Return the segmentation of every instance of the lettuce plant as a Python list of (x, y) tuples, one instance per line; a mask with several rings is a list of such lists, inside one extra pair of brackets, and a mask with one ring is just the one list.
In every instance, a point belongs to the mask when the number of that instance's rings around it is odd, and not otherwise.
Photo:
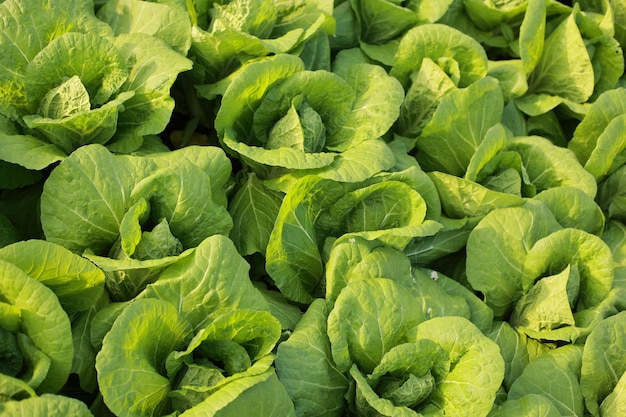
[[(281, 324), (269, 311), (269, 305), (263, 295), (250, 283), (248, 275), (249, 266), (238, 254), (232, 243), (224, 236), (217, 235), (208, 238), (193, 250), (193, 254), (176, 262), (163, 271), (156, 282), (147, 286), (131, 303), (122, 305), (101, 341), (101, 347), (96, 358), (96, 367), (104, 401), (109, 408), (118, 415), (131, 416), (161, 415), (177, 411), (182, 415), (234, 415), (251, 404), (244, 399), (252, 396), (258, 398), (257, 407), (268, 407), (275, 416), (292, 415), (293, 406), (283, 386), (277, 379), (272, 365), (274, 357), (271, 353), (281, 334)], [(155, 339), (148, 336), (156, 333), (161, 336)], [(141, 345), (138, 351), (127, 347)], [(258, 395), (269, 391), (272, 395)]]
[(226, 77), (250, 59), (285, 53), (299, 55), (306, 61), (315, 66), (315, 55), (319, 54), (323, 58), (317, 65), (324, 67), (324, 54), (320, 54), (317, 49), (329, 49), (327, 36), (335, 31), (335, 23), (332, 17), (332, 3), (324, 1), (294, 1), (276, 2), (269, 0), (238, 0), (218, 2), (204, 0), (195, 2), (194, 6), (188, 9), (192, 24), (192, 40), (190, 54), (199, 66), (193, 70), (200, 75), (199, 84), (214, 83)]
[(2, 147), (1, 159), (34, 170), (40, 170), (64, 158), (80, 146), (92, 143), (104, 144), (118, 151), (129, 152), (141, 147), (144, 136), (160, 133), (168, 123), (174, 103), (168, 91), (179, 73), (191, 69), (191, 61), (172, 49), (163, 41), (147, 34), (137, 33), (114, 35), (112, 28), (94, 16), (92, 1), (75, 1), (56, 4), (37, 0), (10, 0), (0, 6), (1, 37), (0, 46), (2, 51), (0, 61), (3, 70), (0, 81), (4, 92), (0, 101), (0, 113), (12, 123), (15, 131), (0, 131)]
[[(401, 86), (380, 67), (366, 64), (355, 66), (340, 75), (322, 70), (313, 71), (305, 70), (302, 60), (291, 55), (282, 54), (246, 64), (232, 78), (225, 89), (215, 121), (215, 127), (224, 146), (235, 153), (253, 170), (266, 179), (292, 173), (312, 174), (317, 173), (336, 179), (357, 182), (392, 166), (394, 161), (391, 151), (380, 139), (388, 130), (397, 116), (403, 95)], [(250, 83), (252, 79), (261, 81), (252, 88)]]
[[(42, 226), (47, 239), (80, 254), (88, 252), (91, 259), (107, 272), (107, 289), (115, 300), (126, 300), (135, 296), (145, 285), (153, 280), (161, 269), (174, 261), (187, 250), (195, 247), (208, 237), (215, 234), (228, 234), (233, 223), (227, 211), (225, 190), (232, 167), (221, 149), (208, 147), (196, 149), (189, 148), (173, 153), (167, 152), (143, 156), (125, 155), (114, 155), (101, 145), (90, 145), (77, 150), (54, 170), (46, 183), (41, 199)], [(66, 206), (68, 193), (77, 195), (71, 208)], [(104, 162), (111, 170), (102, 171), (95, 168)]]
[[(75, 348), (70, 318), (90, 308), (104, 291), (104, 275), (102, 271), (86, 260), (58, 245), (40, 240), (30, 240), (15, 243), (0, 249), (0, 264), (3, 278), (0, 282), (0, 307), (2, 314), (0, 321), (2, 368), (0, 372), (0, 399), (7, 400), (35, 397), (39, 394), (59, 392), (67, 381), (70, 373), (74, 373), (74, 360)], [(24, 404), (24, 411), (31, 407)], [(38, 407), (47, 407), (42, 403)], [(68, 402), (68, 407), (75, 407)]]

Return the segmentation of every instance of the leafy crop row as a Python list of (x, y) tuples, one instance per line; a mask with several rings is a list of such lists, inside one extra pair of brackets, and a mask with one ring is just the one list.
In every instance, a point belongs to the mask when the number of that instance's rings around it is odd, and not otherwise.
[(623, 48), (626, 44), (626, 2), (622, 0), (405, 0), (95, 0), (0, 0), (0, 416), (337, 416), (575, 416), (626, 416), (626, 84)]

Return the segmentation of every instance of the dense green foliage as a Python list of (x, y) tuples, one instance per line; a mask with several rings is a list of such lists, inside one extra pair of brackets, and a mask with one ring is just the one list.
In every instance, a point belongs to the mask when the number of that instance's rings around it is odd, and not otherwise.
[(618, 417), (626, 415), (626, 83), (623, 49), (626, 45), (626, 0), (615, 0), (91, 0), (0, 0), (0, 416), (180, 416), (339, 417), (532, 416)]

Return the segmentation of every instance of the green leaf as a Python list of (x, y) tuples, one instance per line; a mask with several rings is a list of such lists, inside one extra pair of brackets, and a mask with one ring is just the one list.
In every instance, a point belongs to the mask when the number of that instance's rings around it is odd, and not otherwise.
[(41, 170), (54, 163), (63, 160), (68, 155), (55, 145), (30, 135), (8, 135), (0, 132), (0, 159), (14, 164), (18, 164), (26, 168), (33, 170)]
[(116, 36), (125, 33), (145, 33), (163, 40), (179, 53), (186, 55), (191, 45), (191, 24), (187, 11), (183, 8), (176, 7), (162, 2), (151, 2), (132, 0), (118, 0), (107, 2), (98, 9), (97, 17), (112, 27)]
[(331, 150), (344, 151), (364, 141), (382, 137), (391, 127), (399, 115), (399, 109), (405, 96), (400, 83), (394, 78), (389, 76), (381, 66), (367, 64), (353, 65), (342, 75), (352, 88), (355, 94), (355, 98), (352, 104), (352, 108), (338, 130), (327, 139), (326, 147)]
[(229, 212), (233, 219), (233, 227), (230, 232), (230, 236), (241, 255), (245, 256), (258, 252), (264, 254), (282, 201), (283, 196), (279, 193), (266, 188), (261, 180), (254, 173), (249, 173), (229, 203)]
[(58, 245), (42, 240), (29, 240), (15, 243), (0, 249), (0, 259), (15, 265), (31, 277), (37, 280), (52, 290), (58, 298), (60, 303), (68, 314), (89, 309), (102, 294), (104, 287), (104, 273), (90, 262), (83, 258)]
[(355, 183), (365, 181), (375, 175), (391, 168), (395, 164), (396, 160), (390, 147), (381, 139), (366, 140), (346, 150), (339, 154), (331, 154), (335, 156), (332, 162), (324, 167), (311, 169), (304, 169), (290, 172), (275, 179), (270, 179), (266, 181), (266, 185), (271, 188), (286, 191), (299, 179), (309, 175), (313, 175), (323, 178), (341, 182)]
[(486, 215), (470, 233), (467, 244), (467, 278), (473, 289), (482, 293), (487, 304), (492, 307), (497, 318), (502, 318), (511, 310), (514, 304), (521, 296), (523, 291), (522, 278), (524, 271), (524, 262), (530, 250), (537, 241), (554, 231), (560, 229), (560, 225), (556, 221), (545, 205), (529, 202), (525, 206), (496, 209)]
[[(537, 281), (533, 287), (528, 290), (516, 304), (510, 319), (511, 324), (523, 332), (530, 331), (528, 334), (532, 336), (543, 336), (542, 332), (548, 332), (554, 329), (576, 325), (572, 311), (572, 305), (578, 295), (580, 284), (580, 279), (578, 268), (575, 264), (571, 266), (569, 264), (563, 271), (552, 276), (544, 277)], [(544, 340), (550, 337), (543, 337)]]
[(556, 349), (532, 361), (527, 365), (522, 374), (513, 384), (509, 392), (509, 399), (516, 400), (531, 394), (542, 395), (549, 399), (562, 415), (568, 415), (583, 416), (585, 408), (579, 378), (582, 356), (582, 350), (579, 346), (568, 345)]
[[(54, 293), (44, 285), (28, 275), (18, 267), (5, 261), (0, 261), (0, 274), (3, 278), (0, 282), (0, 297), (4, 303), (17, 308), (19, 312), (19, 327), (17, 331), (17, 336), (23, 339), (22, 343), (29, 344), (49, 360), (49, 368), (43, 370), (44, 374), (36, 378), (37, 363), (33, 357), (33, 375), (32, 387), (40, 393), (53, 393), (59, 391), (66, 382), (72, 365), (73, 350), (70, 321)], [(31, 348), (25, 346), (22, 350)]]
[(191, 69), (192, 61), (174, 50), (165, 42), (155, 37), (139, 33), (123, 34), (116, 37), (116, 45), (121, 53), (129, 72), (127, 80), (120, 88), (120, 92), (132, 91), (134, 95), (124, 103), (124, 110), (118, 118), (118, 126), (115, 139), (110, 145), (120, 147), (125, 140), (148, 135), (161, 133), (169, 123), (174, 106), (174, 100), (170, 95), (170, 89), (180, 73)]
[(451, 316), (433, 318), (420, 323), (416, 328), (412, 338), (416, 341), (423, 339), (428, 339), (438, 344), (448, 355), (451, 362), (450, 371), (438, 384), (428, 401), (447, 414), (462, 416), (486, 416), (493, 406), (497, 391), (503, 380), (505, 366), (497, 345), (483, 334), (480, 330), (465, 318)]
[(284, 198), (268, 243), (266, 254), (266, 267), (267, 271), (283, 294), (289, 299), (305, 303), (310, 303), (322, 277), (323, 267), (320, 251), (321, 240), (324, 236), (318, 236), (315, 226), (315, 220), (344, 194), (344, 187), (339, 183), (313, 176), (308, 176), (298, 181)]
[(400, 109), (400, 114), (397, 124), (397, 130), (402, 136), (415, 137), (419, 136), (422, 130), (432, 117), (437, 107), (446, 94), (456, 89), (456, 85), (445, 72), (444, 70), (428, 57), (425, 57), (418, 71), (411, 74), (410, 81), (410, 85), (406, 90), (405, 98)]
[(398, 47), (390, 73), (393, 77), (397, 77), (402, 84), (406, 87), (410, 74), (419, 70), (424, 58), (429, 58), (444, 68), (450, 64), (458, 66), (458, 78), (456, 84), (460, 87), (466, 87), (484, 77), (487, 72), (487, 56), (481, 45), (470, 36), (450, 26), (437, 23), (416, 26), (408, 31), (402, 38)]
[[(47, 240), (61, 245), (74, 252), (81, 253), (88, 249), (97, 255), (106, 255), (119, 237), (121, 225), (126, 212), (141, 198), (150, 200), (152, 223), (157, 225), (164, 216), (174, 235), (182, 242), (184, 247), (192, 247), (214, 233), (228, 233), (233, 223), (226, 210), (225, 186), (231, 171), (230, 162), (221, 149), (214, 147), (188, 147), (175, 151), (140, 156), (126, 155), (114, 155), (101, 146), (91, 145), (78, 149), (52, 172), (44, 187), (41, 205), (42, 224)], [(108, 170), (101, 170), (100, 166), (108, 166)]]
[(584, 166), (586, 170), (593, 174), (597, 181), (601, 181), (606, 176), (616, 169), (622, 164), (626, 162), (626, 137), (623, 133), (626, 128), (626, 113), (613, 119), (602, 133), (597, 139), (597, 144)]
[(59, 86), (48, 91), (42, 100), (39, 110), (44, 117), (48, 117), (54, 119), (61, 118), (82, 112), (89, 111), (91, 107), (89, 95), (85, 87), (82, 83), (79, 76), (74, 75), (59, 85)]
[[(14, 119), (30, 113), (29, 107), (33, 103), (26, 91), (26, 83), (34, 82), (26, 74), (28, 65), (49, 43), (68, 32), (87, 33), (99, 39), (112, 35), (111, 28), (93, 16), (93, 5), (80, 0), (61, 1), (57, 0), (10, 0), (2, 3), (0, 10), (0, 70), (0, 113)], [(35, 78), (48, 78), (52, 74), (35, 74)], [(97, 65), (93, 69), (102, 67)]]
[(435, 185), (440, 196), (443, 210), (450, 217), (454, 219), (483, 216), (495, 209), (500, 208), (512, 207), (521, 205), (525, 202), (520, 196), (491, 190), (486, 187), (474, 182), (452, 175), (435, 171), (428, 174)]
[(626, 327), (626, 313), (622, 312), (601, 321), (595, 329), (589, 334), (583, 350), (580, 384), (586, 407), (593, 416), (599, 416), (599, 407), (605, 398), (609, 396), (626, 370), (626, 362), (620, 347), (626, 342), (624, 338)]
[(85, 403), (77, 399), (66, 396), (49, 394), (45, 394), (41, 396), (25, 399), (18, 401), (10, 401), (0, 403), (0, 411), (3, 415), (10, 416), (19, 416), (23, 415), (40, 416), (61, 417), (70, 415), (76, 417), (94, 417)]
[(545, 237), (535, 242), (528, 252), (524, 264), (522, 279), (522, 284), (525, 291), (529, 290), (536, 280), (541, 277), (563, 271), (568, 264), (577, 265), (580, 276), (580, 288), (577, 301), (570, 303), (579, 310), (592, 307), (600, 303), (607, 295), (611, 289), (614, 277), (613, 260), (611, 250), (598, 236), (590, 234), (581, 230), (568, 228), (556, 231)]
[(547, 139), (535, 136), (513, 138), (506, 149), (517, 152), (521, 155), (524, 166), (530, 181), (540, 191), (554, 187), (569, 186), (581, 189), (592, 198), (596, 196), (597, 186), (595, 178), (581, 166), (571, 150), (554, 145)]
[(191, 326), (177, 312), (176, 308), (166, 301), (154, 299), (146, 299), (133, 302), (124, 309), (104, 338), (102, 348), (96, 356), (96, 367), (98, 374), (98, 384), (105, 402), (113, 413), (129, 416), (156, 416), (168, 411), (168, 394), (171, 390), (170, 380), (165, 376), (165, 362), (170, 352), (181, 348), (192, 332)]
[(255, 409), (255, 415), (266, 417), (296, 417), (294, 407), (284, 386), (277, 377), (273, 368), (262, 374), (243, 378), (237, 383), (230, 384), (210, 396), (202, 403), (180, 414), (181, 417), (198, 417), (202, 416), (221, 417), (236, 417), (249, 413), (251, 409)]
[(604, 228), (605, 218), (601, 209), (593, 199), (581, 189), (570, 187), (558, 187), (545, 190), (535, 196), (534, 199), (541, 201), (549, 207), (556, 219), (563, 228), (577, 228), (592, 234), (600, 235)]
[(602, 402), (600, 406), (600, 412), (602, 416), (613, 416), (617, 417), (621, 413), (624, 411), (625, 403), (624, 389), (624, 385), (626, 380), (625, 372), (620, 378), (614, 389)]
[(598, 138), (611, 122), (614, 119), (626, 113), (626, 108), (623, 102), (626, 92), (623, 88), (618, 88), (606, 92), (599, 96), (595, 102), (589, 108), (588, 113), (576, 128), (569, 147), (577, 156), (582, 163), (586, 162), (595, 147)]
[(624, 192), (625, 188), (624, 184), (626, 180), (626, 166), (622, 166), (602, 182), (599, 187), (597, 199), (598, 203), (606, 214), (608, 218), (612, 218), (624, 221), (626, 218), (626, 196)]
[(561, 416), (559, 409), (555, 406), (553, 402), (545, 396), (540, 394), (528, 394), (516, 399), (510, 399), (497, 406), (490, 412), (489, 417), (505, 417), (509, 416), (532, 417), (557, 417)]
[(524, 334), (517, 331), (506, 321), (501, 321), (494, 324), (492, 328), (486, 335), (499, 345), (500, 351), (505, 363), (505, 374), (503, 382), (503, 387), (508, 391), (513, 383), (518, 379), (528, 364), (535, 359), (546, 353), (551, 348), (537, 340), (531, 338)]
[(360, 24), (360, 40), (372, 44), (382, 44), (400, 36), (406, 31), (419, 23), (424, 23), (424, 19), (413, 10), (402, 6), (393, 1), (376, 0), (354, 1), (351, 0), (350, 3)]
[(533, 93), (543, 93), (557, 96), (580, 103), (586, 102), (594, 91), (594, 70), (582, 36), (576, 23), (575, 13), (572, 13), (548, 35), (545, 41), (543, 52), (529, 79), (529, 91)]
[(10, 221), (4, 214), (0, 213), (0, 248), (1, 248), (21, 240), (20, 236), (17, 230)]
[(500, 121), (504, 104), (501, 90), (496, 80), (487, 76), (464, 89), (455, 90), (444, 96), (434, 113), (431, 120), (425, 125), (416, 143), (417, 151), (416, 158), (426, 171), (441, 171), (462, 177), (465, 172), (472, 156), (491, 127)]
[(85, 391), (92, 393), (97, 391), (97, 376), (95, 367), (96, 349), (91, 342), (91, 325), (97, 312), (109, 303), (109, 297), (104, 293), (89, 309), (81, 312), (74, 317), (72, 321), (72, 338), (74, 346), (74, 357), (72, 363), (71, 373), (78, 375), (80, 387)]
[(545, 1), (539, 0), (529, 0), (525, 15), (520, 27), (519, 38), (519, 51), (524, 72), (527, 76), (531, 74), (540, 60), (543, 53), (545, 39), (546, 21), (546, 5)]
[(64, 118), (54, 119), (37, 115), (30, 115), (23, 117), (24, 121), (29, 128), (34, 129), (43, 135), (54, 145), (68, 154), (79, 147), (92, 143), (107, 144), (116, 132), (120, 112), (124, 109), (124, 103), (131, 98), (134, 92), (127, 92), (119, 95), (114, 99), (91, 111), (78, 113)]
[[(328, 331), (333, 359), (340, 371), (345, 372), (355, 363), (362, 372), (371, 373), (387, 352), (405, 339), (407, 331), (425, 319), (420, 307), (414, 301), (414, 297), (409, 289), (392, 280), (384, 278), (350, 281), (340, 293), (328, 318)], [(397, 300), (393, 303), (388, 303), (390, 299)]]
[(156, 298), (178, 306), (178, 314), (196, 329), (204, 327), (216, 317), (227, 311), (239, 308), (259, 310), (270, 310), (267, 302), (259, 291), (253, 286), (248, 274), (250, 266), (238, 253), (231, 240), (222, 235), (216, 235), (206, 239), (190, 254), (179, 259), (160, 273), (157, 281), (148, 286), (135, 299)]
[(348, 382), (346, 378), (336, 367), (332, 359), (331, 353), (330, 342), (326, 333), (328, 315), (331, 309), (331, 303), (318, 298), (311, 304), (293, 332), (287, 340), (279, 344), (275, 363), (277, 375), (287, 390), (294, 404), (297, 415), (316, 416), (340, 416), (344, 409), (344, 396), (348, 389)]

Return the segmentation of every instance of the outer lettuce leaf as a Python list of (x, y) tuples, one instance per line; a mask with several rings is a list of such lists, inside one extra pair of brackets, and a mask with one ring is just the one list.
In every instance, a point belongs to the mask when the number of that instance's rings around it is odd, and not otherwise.
[(617, 385), (626, 368), (626, 364), (621, 348), (625, 334), (624, 329), (626, 313), (622, 312), (604, 320), (589, 334), (583, 350), (580, 384), (586, 407), (593, 416), (600, 416), (599, 408)]
[(16, 266), (5, 261), (0, 261), (0, 295), (2, 300), (0, 307), (2, 314), (0, 319), (1, 329), (9, 335), (3, 335), (3, 342), (12, 337), (16, 343), (9, 351), (15, 353), (15, 358), (23, 358), (28, 364), (17, 367), (18, 373), (13, 376), (24, 381), (39, 393), (53, 393), (59, 391), (67, 381), (72, 364), (73, 350), (70, 321), (54, 293), (43, 284), (32, 278)]
[(602, 416), (618, 416), (626, 410), (625, 398), (624, 393), (624, 386), (626, 378), (623, 373), (622, 376), (619, 380), (614, 389), (603, 401), (600, 408), (600, 412)]
[(623, 166), (616, 171), (604, 180), (599, 186), (597, 199), (598, 203), (603, 210), (607, 217), (623, 221), (626, 219), (626, 196), (624, 192), (625, 189), (624, 184), (626, 180), (626, 166)]
[[(392, 280), (384, 278), (350, 281), (338, 296), (334, 306), (328, 317), (328, 332), (333, 360), (341, 372), (345, 372), (355, 363), (362, 372), (371, 373), (380, 362), (387, 351), (405, 340), (407, 332), (425, 319), (421, 307), (414, 302), (414, 297), (409, 289)], [(389, 298), (397, 301), (389, 304)]]
[(359, 236), (344, 236), (334, 242), (329, 254), (325, 267), (326, 299), (334, 302), (345, 286), (352, 280), (375, 278), (386, 278), (395, 280), (404, 285), (409, 287), (414, 283), (411, 274), (411, 264), (409, 259), (403, 252), (377, 241), (369, 241)]
[(495, 4), (479, 0), (464, 0), (463, 3), (470, 19), (481, 29), (490, 30), (495, 28), (505, 22), (513, 20), (517, 16), (523, 14), (528, 6), (525, 1), (507, 1)]
[(249, 173), (243, 181), (231, 201), (228, 208), (233, 220), (233, 228), (229, 234), (240, 254), (244, 256), (258, 252), (264, 254), (281, 205), (283, 196), (279, 193), (268, 189), (254, 173)]
[(29, 398), (19, 401), (0, 402), (0, 412), (8, 417), (25, 415), (36, 416), (64, 417), (64, 416), (87, 417), (93, 417), (93, 415), (87, 407), (85, 403), (77, 399), (65, 396), (50, 394), (45, 394), (41, 396)]
[(568, 265), (576, 265), (580, 274), (580, 287), (576, 302), (572, 303), (579, 310), (595, 306), (605, 298), (611, 289), (614, 275), (612, 254), (610, 248), (598, 237), (577, 229), (561, 229), (537, 241), (528, 252), (524, 264), (522, 279), (523, 288), (526, 292), (535, 283), (536, 278), (562, 271)]
[(112, 27), (116, 36), (125, 33), (145, 33), (158, 38), (171, 45), (173, 49), (185, 56), (191, 45), (191, 23), (186, 8), (164, 2), (154, 2), (134, 0), (118, 0), (114, 1), (108, 1), (98, 9), (97, 17)]
[(321, 299), (317, 299), (311, 304), (293, 332), (289, 338), (278, 346), (275, 365), (277, 374), (289, 393), (294, 403), (296, 414), (300, 416), (340, 416), (344, 410), (344, 396), (348, 389), (348, 380), (336, 367), (332, 359), (330, 342), (326, 333), (328, 315), (332, 307), (330, 303)]
[(537, 94), (542, 93), (560, 97), (581, 103), (586, 102), (594, 91), (594, 70), (582, 36), (576, 24), (575, 14), (572, 13), (548, 35), (545, 41), (542, 56), (536, 66), (529, 79), (529, 91)]
[(625, 162), (623, 154), (624, 146), (623, 140), (615, 140), (621, 136), (623, 121), (623, 116), (626, 112), (623, 100), (626, 96), (626, 91), (622, 87), (602, 93), (589, 108), (588, 114), (584, 117), (574, 131), (572, 138), (567, 147), (574, 152), (581, 163), (593, 173), (597, 180), (601, 180), (606, 175), (613, 171)]
[(337, 133), (328, 139), (327, 145), (329, 149), (342, 151), (354, 145), (369, 139), (381, 137), (388, 131), (398, 117), (398, 112), (404, 96), (401, 86), (394, 78), (388, 76), (386, 72), (381, 66), (364, 64), (351, 66), (342, 76), (352, 87), (355, 93), (355, 100), (349, 113)]
[(525, 200), (521, 197), (516, 195), (495, 191), (475, 182), (446, 173), (435, 171), (428, 174), (435, 185), (440, 196), (442, 207), (446, 215), (454, 219), (459, 219), (469, 217), (481, 217), (498, 208), (515, 207), (523, 204)]
[(469, 87), (451, 92), (444, 97), (434, 113), (431, 120), (425, 125), (416, 143), (417, 151), (416, 158), (422, 167), (427, 171), (440, 171), (459, 176), (464, 174), (474, 153), (490, 128), (501, 120), (504, 103), (501, 90), (497, 82), (492, 77), (487, 77), (473, 83)]
[(157, 281), (148, 286), (135, 299), (154, 298), (166, 301), (178, 307), (178, 314), (196, 329), (204, 327), (216, 317), (234, 309), (242, 308), (265, 311), (270, 310), (267, 301), (253, 285), (248, 276), (250, 266), (237, 252), (232, 241), (220, 234), (208, 238), (195, 248), (189, 256), (183, 257), (160, 273)]
[(170, 352), (183, 347), (192, 333), (192, 327), (178, 315), (175, 307), (166, 301), (151, 299), (132, 302), (116, 320), (104, 339), (102, 347), (96, 358), (96, 368), (98, 372), (98, 383), (105, 403), (113, 413), (122, 416), (158, 416), (169, 409), (169, 401), (168, 394), (171, 390), (170, 380), (165, 376), (165, 362)]
[(65, 311), (69, 314), (89, 309), (103, 293), (104, 285), (104, 275), (102, 271), (88, 261), (60, 246), (43, 240), (29, 240), (15, 243), (0, 249), (0, 259), (13, 264), (23, 270), (26, 274), (44, 284), (54, 292)]
[(424, 57), (419, 70), (413, 73), (410, 78), (410, 85), (405, 86), (405, 99), (400, 110), (400, 115), (396, 125), (396, 131), (400, 134), (407, 137), (418, 137), (423, 128), (430, 120), (437, 107), (445, 95), (457, 88), (454, 82), (444, 70), (438, 64), (429, 57)]
[(174, 106), (174, 100), (170, 95), (170, 90), (180, 73), (191, 69), (193, 62), (174, 50), (165, 42), (155, 37), (140, 33), (120, 34), (116, 39), (116, 44), (127, 63), (131, 63), (128, 78), (119, 91), (135, 93), (125, 104), (125, 109), (118, 119), (118, 129), (114, 140), (108, 145), (113, 150), (119, 152), (131, 152), (140, 147), (144, 139), (137, 139), (148, 135), (159, 134), (164, 130), (170, 120)]
[(241, 416), (253, 409), (255, 410), (255, 414), (264, 417), (296, 417), (293, 405), (284, 386), (277, 377), (274, 371), (270, 369), (265, 373), (244, 379), (237, 383), (229, 384), (208, 398), (205, 402), (182, 413), (180, 417), (198, 417), (202, 416), (231, 417)]
[(41, 170), (50, 165), (66, 158), (67, 154), (60, 149), (55, 145), (49, 143), (49, 142), (30, 135), (10, 135), (0, 132), (0, 143), (2, 143), (2, 147), (0, 147), (0, 158), (4, 161), (22, 166), (31, 170)]
[(487, 336), (499, 345), (500, 349), (501, 355), (505, 363), (505, 373), (503, 383), (503, 388), (508, 391), (513, 383), (519, 378), (528, 364), (549, 351), (551, 347), (527, 336), (517, 331), (506, 321), (496, 322), (487, 335)]
[(401, 5), (397, 1), (379, 0), (368, 0), (364, 1), (349, 1), (361, 28), (357, 31), (360, 40), (366, 44), (380, 45), (402, 37), (407, 30), (417, 25), (436, 21), (445, 13), (450, 1), (441, 1), (436, 4), (428, 5), (418, 1), (411, 1)]
[(597, 190), (597, 184), (595, 178), (580, 165), (572, 151), (554, 145), (547, 139), (536, 136), (514, 138), (509, 144), (508, 149), (520, 154), (530, 181), (539, 191), (554, 187), (567, 186), (579, 188), (591, 197), (595, 197)]
[(489, 417), (510, 417), (514, 416), (519, 417), (557, 417), (562, 416), (557, 407), (547, 397), (540, 394), (529, 394), (514, 400), (508, 400), (496, 407), (490, 412)]
[(97, 377), (95, 363), (97, 351), (91, 339), (91, 326), (97, 313), (102, 309), (109, 305), (110, 300), (107, 294), (103, 293), (101, 297), (87, 310), (81, 312), (74, 316), (72, 320), (72, 336), (74, 347), (74, 357), (72, 363), (71, 373), (77, 375), (79, 379), (79, 385), (85, 392), (94, 393), (97, 389)]
[(313, 176), (308, 176), (298, 181), (284, 198), (268, 243), (266, 255), (266, 269), (283, 294), (289, 299), (301, 302), (310, 303), (322, 277), (323, 265), (320, 253), (320, 249), (324, 236), (320, 235), (315, 228), (315, 220), (345, 193), (343, 186), (339, 183)]
[[(493, 310), (471, 290), (457, 281), (437, 271), (426, 268), (421, 268), (413, 271), (413, 275), (418, 277), (418, 281), (420, 275), (424, 275), (442, 289), (444, 294), (449, 300), (462, 299), (469, 313), (467, 318), (485, 334), (492, 330), (494, 315)], [(453, 301), (448, 301), (449, 306), (453, 304)], [(453, 315), (444, 313), (439, 316)], [(428, 314), (428, 304), (425, 309)]]
[(513, 383), (509, 392), (508, 399), (517, 400), (531, 394), (542, 395), (549, 399), (562, 415), (568, 415), (583, 416), (585, 410), (581, 386), (579, 382), (582, 357), (582, 347), (569, 345), (558, 348), (530, 362), (526, 367), (519, 378)]
[(605, 217), (601, 209), (593, 199), (580, 188), (566, 187), (558, 187), (545, 190), (535, 196), (534, 199), (541, 201), (548, 206), (561, 226), (565, 228), (576, 228), (592, 234), (600, 235), (604, 229)]

